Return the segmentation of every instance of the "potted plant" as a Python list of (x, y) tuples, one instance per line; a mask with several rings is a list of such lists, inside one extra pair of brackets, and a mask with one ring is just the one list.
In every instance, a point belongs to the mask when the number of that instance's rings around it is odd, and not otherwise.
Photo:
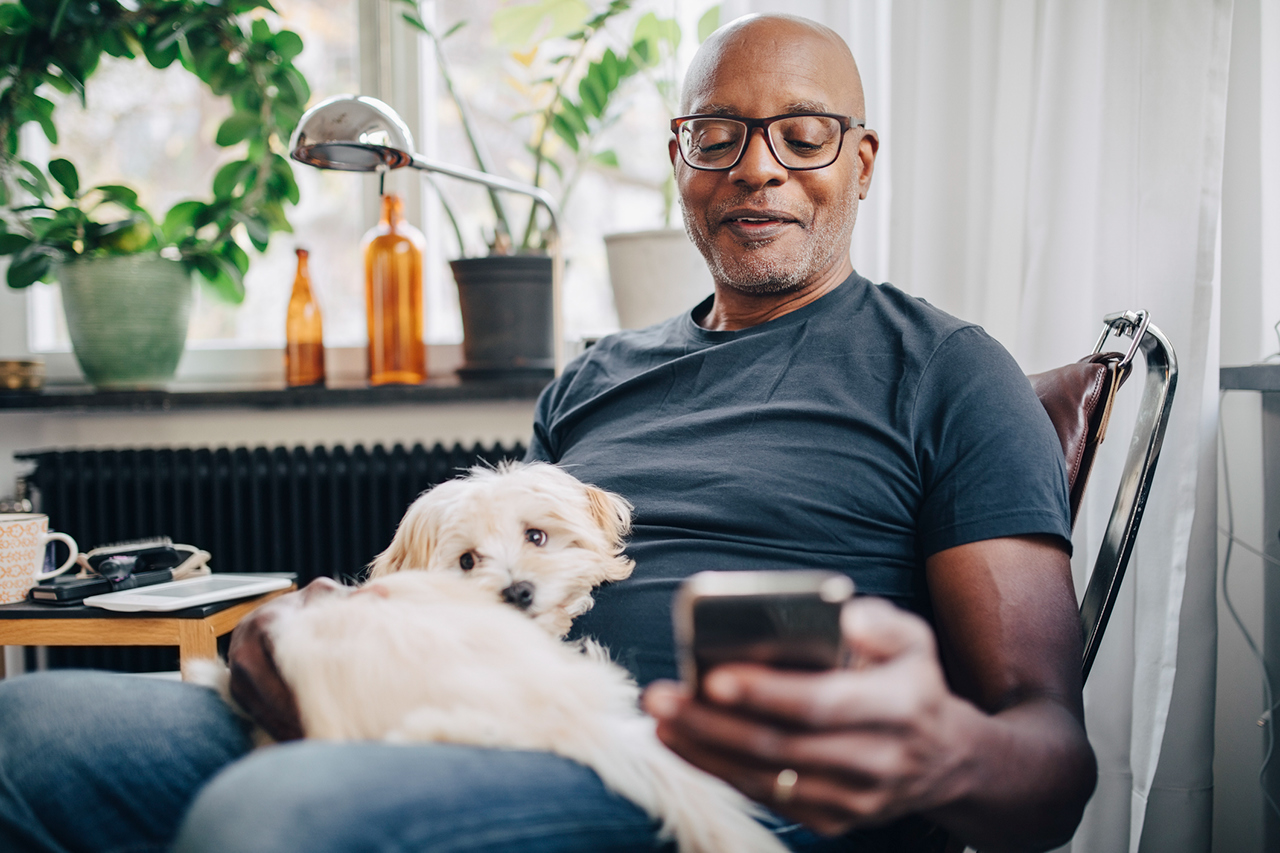
[[(309, 96), (308, 85), (291, 61), (303, 50), (299, 35), (273, 27), (260, 13), (273, 10), (266, 0), (132, 0), (98, 0), (94, 3), (24, 1), (0, 6), (0, 255), (10, 256), (7, 284), (20, 289), (41, 281), (59, 280), (76, 357), (89, 381), (100, 387), (149, 387), (171, 379), (185, 344), (193, 272), (199, 274), (215, 294), (234, 303), (242, 302), (249, 258), (242, 241), (262, 252), (275, 232), (290, 230), (284, 207), (299, 200), (289, 161), (280, 153)], [(85, 83), (104, 56), (144, 59), (158, 69), (180, 62), (219, 95), (229, 98), (234, 110), (217, 130), (216, 143), (226, 148), (244, 144), (245, 155), (222, 166), (214, 177), (211, 201), (183, 200), (158, 218), (146, 211), (133, 189), (117, 184), (83, 187), (74, 164), (55, 158), (44, 169), (18, 156), (19, 130), (29, 123), (37, 123), (51, 144), (58, 140), (54, 103), (44, 96), (48, 87), (85, 101)]]
[[(607, 131), (619, 118), (622, 92), (628, 81), (649, 76), (674, 53), (681, 35), (677, 22), (648, 13), (639, 17), (627, 32), (615, 32), (631, 10), (633, 0), (614, 0), (598, 8), (555, 0), (536, 0), (498, 10), (491, 22), (496, 41), (512, 51), (512, 68), (520, 78), (520, 92), (529, 108), (512, 118), (532, 120), (527, 147), (533, 184), (556, 195), (563, 210), (585, 169), (618, 167), (617, 155), (606, 147)], [(446, 216), (452, 224), (461, 257), (451, 263), (463, 314), (465, 375), (531, 369), (550, 371), (552, 362), (551, 263), (546, 254), (548, 234), (535, 206), (520, 222), (513, 222), (500, 195), (491, 192), (494, 225), (485, 256), (467, 257), (467, 241), (446, 199), (441, 195)], [(403, 18), (433, 40), (442, 81), (459, 112), (462, 128), (479, 169), (492, 173), (467, 104), (458, 91), (444, 47), (448, 39), (462, 27), (461, 23), (438, 35), (423, 19), (414, 0), (401, 0), (407, 8)]]

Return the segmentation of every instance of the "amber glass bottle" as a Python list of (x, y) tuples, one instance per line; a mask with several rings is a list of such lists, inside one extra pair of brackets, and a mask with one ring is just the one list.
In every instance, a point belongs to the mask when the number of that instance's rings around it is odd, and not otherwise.
[(426, 377), (422, 280), (422, 261), (425, 242), (422, 233), (404, 220), (401, 197), (394, 194), (383, 195), (381, 222), (365, 234), (362, 246), (365, 260), (368, 337), (368, 375), (370, 385), (422, 383)]
[(287, 313), (285, 362), (286, 384), (291, 387), (325, 384), (325, 360), (321, 314), (311, 288), (308, 266), (308, 251), (300, 248), (296, 250), (297, 256), (297, 270)]

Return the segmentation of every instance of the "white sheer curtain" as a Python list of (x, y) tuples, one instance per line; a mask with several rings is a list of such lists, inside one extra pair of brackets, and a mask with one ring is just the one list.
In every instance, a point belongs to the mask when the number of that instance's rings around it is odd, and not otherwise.
[[(884, 141), (895, 150), (890, 269), (892, 279), (945, 309), (986, 326), (1031, 372), (1073, 360), (1093, 343), (1103, 314), (1146, 307), (1177, 350), (1181, 370), (1174, 412), (1130, 573), (1086, 692), (1087, 724), (1100, 761), (1099, 785), (1071, 851), (1208, 850), (1212, 802), (1212, 708), (1215, 636), (1213, 444), (1217, 381), (1217, 253), (1231, 4), (1228, 0), (1074, 0), (1069, 2), (915, 2), (893, 6), (893, 138)], [(1096, 554), (1126, 448), (1122, 429), (1104, 446), (1075, 538), (1078, 581)], [(1136, 394), (1130, 393), (1121, 423), (1132, 423)]]
[[(897, 285), (991, 331), (1030, 373), (1072, 361), (1090, 349), (1108, 312), (1145, 307), (1175, 346), (1181, 369), (1173, 416), (1128, 578), (1086, 690), (1087, 724), (1100, 761), (1099, 786), (1070, 850), (1076, 853), (1209, 850), (1215, 643), (1214, 447), (1218, 358), (1218, 232), (1232, 0), (898, 0), (794, 0), (786, 2), (729, 2), (726, 11), (789, 11), (824, 21), (842, 32), (858, 54), (869, 37), (867, 26), (891, 31), (891, 45), (858, 57), (868, 92), (868, 123), (882, 132), (883, 156), (868, 205), (877, 235), (888, 221), (887, 259), (880, 241), (855, 243), (855, 267), (874, 276), (883, 269)], [(1075, 535), (1077, 580), (1081, 586), (1105, 528), (1139, 393), (1126, 394), (1099, 460)], [(892, 198), (879, 194), (891, 171)], [(888, 91), (888, 114), (875, 94)]]

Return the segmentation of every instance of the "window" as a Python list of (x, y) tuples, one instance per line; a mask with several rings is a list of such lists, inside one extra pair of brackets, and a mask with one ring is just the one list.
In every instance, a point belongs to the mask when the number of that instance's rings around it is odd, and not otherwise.
[[(363, 279), (358, 242), (377, 217), (377, 177), (299, 167), (294, 170), (303, 199), (289, 214), (296, 233), (276, 236), (266, 256), (254, 256), (242, 306), (223, 305), (200, 288), (181, 376), (278, 378), (286, 304), (294, 273), (294, 246), (309, 248), (313, 281), (324, 313), (326, 346), (360, 348), (365, 341)], [(670, 199), (667, 122), (676, 106), (657, 83), (674, 86), (696, 47), (697, 22), (714, 0), (637, 0), (632, 11), (611, 23), (606, 38), (616, 51), (626, 46), (636, 21), (648, 11), (681, 22), (682, 41), (678, 57), (618, 92), (623, 109), (600, 146), (616, 153), (618, 169), (596, 164), (581, 170), (563, 214), (566, 331), (570, 341), (616, 329), (602, 236), (614, 232), (681, 224)], [(181, 198), (208, 194), (214, 171), (227, 155), (210, 142), (230, 105), (210, 95), (195, 77), (176, 65), (161, 73), (143, 62), (107, 60), (89, 81), (87, 111), (74, 102), (59, 105), (60, 144), (52, 150), (37, 131), (23, 138), (30, 159), (68, 156), (81, 170), (83, 183), (125, 182), (138, 189), (149, 209), (162, 211)], [(296, 61), (311, 85), (313, 102), (338, 93), (358, 92), (386, 99), (407, 121), (424, 156), (474, 168), (456, 109), (442, 86), (430, 43), (401, 21), (401, 5), (382, 0), (276, 0), (282, 23), (302, 35), (306, 49)], [(460, 91), (469, 104), (496, 172), (521, 180), (532, 180), (532, 159), (525, 150), (534, 129), (527, 89), (534, 77), (510, 47), (496, 44), (489, 24), (495, 12), (512, 3), (499, 0), (423, 2), (423, 15), (441, 33), (463, 20), (467, 24), (447, 39), (444, 49)], [(406, 169), (388, 176), (388, 191), (402, 192), (429, 240), (426, 270), (427, 340), (434, 344), (457, 343), (462, 335), (448, 262), (459, 250), (435, 192), (419, 174)], [(461, 221), (468, 253), (479, 254), (493, 228), (492, 210), (482, 188), (438, 176), (433, 180)], [(28, 336), (36, 352), (69, 351), (56, 287), (36, 286), (30, 290)], [(503, 198), (514, 224), (528, 215), (527, 200), (511, 194)], [(861, 225), (856, 240), (883, 243), (882, 230)], [(887, 10), (875, 22), (875, 43), (887, 42)], [(258, 366), (227, 350), (263, 350)], [(538, 63), (557, 47), (549, 41), (541, 45)], [(856, 5), (881, 8), (886, 0), (870, 0)], [(726, 17), (747, 10), (727, 4)], [(858, 49), (866, 34), (850, 41)]]

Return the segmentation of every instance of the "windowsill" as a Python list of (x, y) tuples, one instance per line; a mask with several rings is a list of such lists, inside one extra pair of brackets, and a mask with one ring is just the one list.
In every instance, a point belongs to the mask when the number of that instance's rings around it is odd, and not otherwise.
[(432, 377), (420, 385), (396, 385), (338, 384), (300, 388), (277, 386), (174, 383), (169, 390), (101, 391), (84, 384), (48, 384), (39, 392), (0, 392), (0, 411), (40, 411), (77, 412), (115, 410), (150, 412), (244, 408), (273, 410), (307, 408), (447, 404), (465, 402), (503, 400), (534, 400), (550, 380), (546, 375), (462, 381), (455, 375)]

